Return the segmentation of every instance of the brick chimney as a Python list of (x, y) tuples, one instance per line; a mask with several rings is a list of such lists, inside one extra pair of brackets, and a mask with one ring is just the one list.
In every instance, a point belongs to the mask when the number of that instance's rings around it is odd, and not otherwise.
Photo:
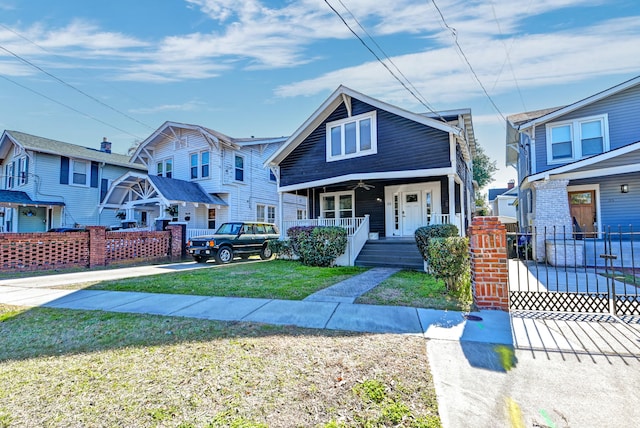
[(111, 149), (112, 143), (107, 140), (107, 137), (104, 137), (102, 143), (101, 141), (100, 151), (107, 153), (111, 153)]
[(513, 179), (512, 179), (508, 181), (508, 186), (507, 184), (508, 189), (510, 189), (514, 188), (515, 184), (515, 180)]

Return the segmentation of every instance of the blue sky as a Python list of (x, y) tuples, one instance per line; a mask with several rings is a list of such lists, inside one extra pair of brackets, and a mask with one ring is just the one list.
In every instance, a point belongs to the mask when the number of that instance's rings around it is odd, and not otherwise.
[[(504, 167), (505, 125), (501, 116), (571, 103), (640, 74), (640, 3), (636, 0), (435, 0), (449, 30), (431, 0), (301, 0), (297, 1), (237, 0), (148, 0), (95, 2), (83, 0), (0, 0), (0, 129), (16, 130), (81, 145), (97, 147), (104, 136), (114, 143), (113, 150), (123, 152), (135, 141), (146, 138), (166, 120), (199, 124), (235, 137), (291, 135), (340, 84), (417, 113), (428, 110), (403, 88), (347, 28), (327, 4), (331, 4), (380, 56), (380, 52), (353, 19), (353, 15), (434, 110), (472, 108), (477, 141), (501, 168), (490, 187), (504, 187), (508, 179), (515, 178), (515, 170)], [(496, 110), (456, 48), (452, 32), (495, 105)]]

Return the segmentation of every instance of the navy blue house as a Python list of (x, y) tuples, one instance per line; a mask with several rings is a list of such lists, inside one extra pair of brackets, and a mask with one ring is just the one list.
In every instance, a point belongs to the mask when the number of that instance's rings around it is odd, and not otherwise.
[(429, 224), (453, 223), (463, 235), (470, 220), (473, 197), (472, 164), (475, 142), (470, 109), (451, 111), (430, 115), (413, 113), (375, 99), (341, 85), (295, 132), (265, 163), (277, 176), (279, 193), (292, 193), (307, 196), (308, 204), (306, 218), (280, 225), (283, 232), (294, 224), (319, 224), (340, 225), (349, 229), (350, 234), (391, 238), (412, 237), (418, 227)]

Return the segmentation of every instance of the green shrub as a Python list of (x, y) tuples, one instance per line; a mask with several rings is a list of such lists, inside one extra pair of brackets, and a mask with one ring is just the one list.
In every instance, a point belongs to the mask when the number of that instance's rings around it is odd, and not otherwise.
[(293, 253), (297, 255), (302, 263), (309, 266), (321, 266), (319, 267), (331, 266), (337, 257), (345, 252), (347, 244), (347, 233), (346, 229), (338, 227), (313, 227), (310, 231), (307, 229), (298, 230), (295, 239), (295, 243), (292, 243)]
[(291, 259), (293, 256), (293, 250), (290, 241), (286, 240), (271, 240), (267, 242), (270, 249), (278, 258)]
[(454, 237), (459, 235), (458, 229), (455, 225), (449, 224), (442, 224), (440, 225), (431, 225), (418, 228), (415, 232), (415, 237), (418, 248), (425, 261), (429, 260), (428, 251), (428, 246), (430, 238), (439, 238)]
[(299, 243), (300, 239), (308, 238), (312, 231), (314, 230), (315, 226), (295, 226), (287, 229), (287, 235), (290, 247), (293, 254), (299, 255), (300, 253)]
[(464, 237), (450, 237), (446, 238), (429, 238), (428, 253), (429, 267), (434, 276), (444, 281), (449, 291), (454, 292), (463, 292), (466, 294), (467, 283), (469, 282), (470, 272), (468, 239)]

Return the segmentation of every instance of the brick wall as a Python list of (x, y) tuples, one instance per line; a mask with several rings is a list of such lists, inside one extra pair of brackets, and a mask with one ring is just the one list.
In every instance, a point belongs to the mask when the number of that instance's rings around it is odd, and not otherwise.
[(495, 309), (509, 311), (508, 267), (506, 237), (506, 227), (499, 221), (498, 217), (474, 217), (469, 230), (469, 243), (471, 274), (471, 280), (474, 302), (479, 309)]
[(178, 226), (168, 226), (167, 231), (107, 232), (103, 226), (88, 226), (86, 232), (44, 233), (0, 233), (0, 271), (35, 271), (77, 267), (81, 268), (153, 261), (180, 261), (182, 251), (182, 229)]

